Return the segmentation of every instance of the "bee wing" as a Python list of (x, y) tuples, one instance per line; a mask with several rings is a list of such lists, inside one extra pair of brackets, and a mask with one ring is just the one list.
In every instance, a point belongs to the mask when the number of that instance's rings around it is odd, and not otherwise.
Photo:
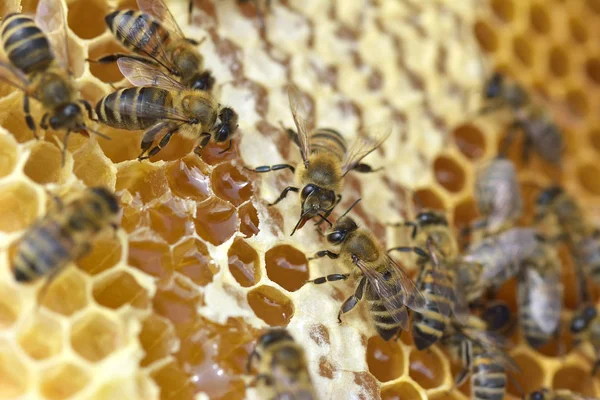
[(161, 70), (139, 60), (127, 57), (124, 57), (117, 60), (117, 63), (121, 72), (133, 86), (149, 86), (158, 87), (170, 90), (174, 90), (178, 91), (185, 90), (185, 87), (179, 82)]
[(61, 66), (71, 73), (69, 57), (69, 52), (67, 26), (66, 13), (60, 0), (40, 0), (37, 7), (36, 12), (35, 22), (46, 35), (51, 43), (52, 51)]
[(33, 96), (33, 93), (30, 93), (29, 86), (29, 81), (23, 72), (16, 68), (11, 64), (6, 61), (0, 60), (0, 81), (5, 83), (18, 89), (32, 96)]
[(308, 165), (308, 160), (310, 152), (310, 136), (313, 126), (312, 122), (308, 117), (308, 105), (299, 89), (295, 85), (291, 84), (288, 87), (288, 97), (292, 114), (297, 130), (298, 139), (301, 155), (305, 165)]
[(480, 330), (466, 329), (465, 334), (470, 340), (474, 341), (484, 348), (487, 353), (495, 359), (500, 362), (509, 370), (515, 372), (521, 372), (520, 368), (517, 364), (511, 357), (507, 355), (504, 349), (507, 347), (506, 339), (500, 335), (493, 332)]
[(154, 17), (168, 30), (181, 38), (184, 38), (184, 34), (166, 5), (162, 0), (137, 0), (138, 7), (141, 11)]
[(352, 144), (346, 153), (344, 163), (342, 167), (343, 176), (351, 170), (365, 157), (380, 146), (390, 135), (392, 131), (392, 125), (388, 122), (371, 125), (361, 133), (365, 133), (363, 134), (359, 133), (359, 137)]
[(558, 327), (560, 320), (560, 311), (562, 307), (560, 292), (557, 293), (556, 287), (561, 288), (562, 285), (558, 271), (545, 271), (543, 274), (533, 268), (527, 268), (524, 272), (524, 280), (519, 283), (525, 286), (519, 291), (523, 292), (530, 304), (531, 317), (536, 324), (544, 333), (549, 334), (555, 332)]
[(177, 122), (181, 124), (186, 124), (190, 122), (190, 118), (182, 112), (176, 108), (148, 102), (145, 102), (139, 106), (136, 101), (129, 101), (127, 102), (118, 102), (118, 109), (114, 110), (124, 115), (133, 114), (140, 118), (150, 118), (159, 119), (163, 121), (168, 121)]

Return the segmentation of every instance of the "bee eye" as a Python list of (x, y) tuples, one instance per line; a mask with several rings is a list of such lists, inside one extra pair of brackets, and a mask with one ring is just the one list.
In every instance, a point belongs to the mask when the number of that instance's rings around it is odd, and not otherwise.
[(344, 233), (339, 231), (336, 231), (331, 233), (327, 236), (327, 240), (331, 243), (339, 243), (344, 240), (345, 235)]
[(531, 394), (530, 398), (533, 400), (543, 400), (544, 398), (544, 394), (538, 391)]
[(301, 197), (302, 199), (306, 199), (316, 188), (314, 185), (310, 184), (304, 187), (301, 193)]
[(571, 324), (571, 332), (576, 333), (578, 333), (584, 330), (586, 326), (586, 321), (582, 318), (578, 317), (573, 320)]

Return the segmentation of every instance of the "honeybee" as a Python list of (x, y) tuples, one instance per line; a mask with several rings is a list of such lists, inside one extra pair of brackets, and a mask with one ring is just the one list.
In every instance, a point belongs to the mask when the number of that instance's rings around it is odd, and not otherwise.
[(528, 93), (516, 82), (499, 73), (494, 73), (485, 84), (484, 96), (488, 103), (479, 113), (485, 113), (509, 107), (512, 113), (513, 121), (503, 144), (501, 153), (505, 153), (518, 130), (522, 130), (524, 134), (523, 159), (527, 162), (531, 148), (543, 159), (552, 164), (560, 166), (563, 147), (562, 133), (552, 119), (549, 113), (533, 101)]
[(402, 268), (391, 259), (381, 244), (371, 232), (365, 228), (360, 228), (352, 218), (346, 215), (357, 202), (355, 202), (335, 223), (330, 229), (327, 235), (327, 242), (341, 247), (338, 253), (327, 250), (317, 252), (313, 258), (329, 257), (331, 259), (338, 259), (340, 263), (352, 271), (351, 273), (333, 274), (306, 281), (316, 284), (344, 280), (348, 279), (351, 275), (359, 281), (354, 294), (344, 301), (338, 314), (338, 320), (341, 324), (341, 316), (354, 308), (365, 294), (372, 322), (378, 334), (386, 341), (398, 334), (400, 329), (407, 330), (409, 322), (407, 307), (416, 310), (422, 310), (427, 302), (415, 284)]
[(527, 396), (527, 400), (597, 400), (596, 398), (584, 396), (566, 389), (551, 390), (546, 388), (544, 388), (537, 391), (531, 393)]
[(465, 325), (460, 325), (455, 322), (449, 328), (442, 341), (448, 348), (454, 360), (461, 359), (463, 363), (463, 368), (455, 379), (455, 387), (461, 386), (471, 374), (471, 399), (476, 400), (500, 400), (504, 399), (507, 383), (507, 373), (511, 371), (519, 372), (519, 366), (503, 351), (504, 344), (502, 338), (488, 331), (485, 322), (476, 316), (470, 315)]
[(316, 398), (303, 349), (285, 329), (277, 328), (270, 330), (259, 338), (258, 343), (248, 359), (247, 368), (249, 373), (253, 368), (259, 372), (254, 381), (257, 383), (262, 381), (263, 385), (259, 387), (260, 398), (267, 400), (286, 399), (311, 400)]
[(62, 160), (64, 166), (67, 140), (72, 132), (90, 131), (107, 139), (111, 139), (89, 128), (84, 121), (86, 111), (90, 120), (94, 120), (91, 105), (80, 96), (69, 68), (68, 49), (65, 17), (62, 3), (57, 0), (41, 0), (37, 8), (35, 22), (31, 17), (18, 13), (11, 13), (4, 17), (0, 29), (3, 48), (9, 62), (0, 61), (0, 80), (24, 92), (23, 106), (26, 124), (38, 140), (36, 123), (30, 112), (30, 97), (42, 104), (44, 114), (39, 124), (42, 129), (65, 130), (63, 145)]
[(210, 91), (214, 85), (215, 80), (210, 71), (204, 69), (204, 59), (196, 47), (201, 43), (189, 38), (186, 38), (165, 3), (161, 0), (136, 0), (140, 11), (132, 10), (118, 10), (106, 15), (105, 21), (113, 35), (123, 45), (137, 54), (131, 55), (117, 53), (105, 56), (97, 60), (88, 60), (93, 62), (106, 63), (118, 62), (121, 72), (133, 85), (140, 86), (135, 77), (128, 76), (131, 70), (121, 65), (121, 61), (126, 60), (139, 63), (147, 68), (162, 70), (175, 79), (188, 89)]
[(19, 282), (29, 282), (39, 277), (49, 275), (50, 280), (70, 262), (84, 256), (90, 249), (90, 241), (105, 228), (110, 227), (117, 229), (119, 209), (118, 201), (112, 193), (103, 187), (94, 187), (86, 190), (80, 197), (69, 203), (64, 205), (58, 200), (58, 209), (54, 212), (50, 212), (31, 226), (23, 236), (22, 240), (18, 243), (13, 260), (15, 280)]
[(597, 359), (594, 364), (592, 371), (592, 375), (595, 375), (600, 367), (600, 320), (595, 306), (591, 304), (584, 305), (573, 315), (570, 326), (570, 330), (573, 335), (574, 342), (577, 346), (583, 342), (589, 342), (595, 351)]
[[(177, 133), (200, 140), (194, 152), (199, 155), (212, 137), (217, 144), (229, 140), (229, 145), (225, 152), (231, 147), (231, 135), (237, 130), (238, 115), (230, 108), (221, 106), (210, 93), (185, 88), (179, 83), (166, 75), (160, 75), (162, 82), (156, 87), (147, 86), (122, 89), (103, 97), (95, 106), (99, 121), (112, 127), (130, 130), (145, 130), (141, 145), (140, 161), (155, 155), (168, 144), (172, 136)], [(138, 68), (138, 77), (145, 79), (152, 79), (151, 70)], [(156, 137), (163, 134), (158, 144), (151, 148)], [(118, 61), (129, 62), (123, 59)]]
[(306, 222), (316, 216), (326, 219), (341, 199), (341, 192), (345, 175), (352, 170), (363, 173), (378, 171), (360, 161), (380, 146), (391, 135), (391, 126), (387, 124), (379, 125), (369, 132), (365, 138), (358, 139), (348, 148), (345, 140), (339, 132), (328, 128), (312, 129), (313, 124), (307, 117), (306, 109), (301, 92), (291, 84), (288, 91), (291, 111), (297, 130), (297, 134), (288, 129), (288, 133), (299, 147), (303, 162), (295, 166), (288, 164), (281, 164), (270, 166), (260, 166), (250, 170), (260, 173), (288, 169), (295, 173), (297, 182), (302, 188), (291, 186), (286, 187), (275, 201), (268, 205), (275, 205), (286, 197), (289, 192), (300, 192), (301, 208), (301, 215), (291, 234), (303, 227)]
[(416, 285), (427, 300), (424, 309), (415, 312), (413, 318), (412, 334), (416, 347), (420, 350), (427, 348), (436, 342), (441, 338), (450, 319), (450, 314), (453, 313), (459, 320), (464, 321), (468, 316), (468, 311), (466, 299), (463, 293), (458, 293), (455, 259), (458, 255), (458, 245), (450, 229), (446, 217), (441, 213), (430, 210), (419, 212), (414, 222), (407, 222), (403, 225), (413, 226), (412, 237), (415, 247), (397, 247), (387, 250), (392, 251), (414, 252), (418, 257), (417, 263), (420, 270)]

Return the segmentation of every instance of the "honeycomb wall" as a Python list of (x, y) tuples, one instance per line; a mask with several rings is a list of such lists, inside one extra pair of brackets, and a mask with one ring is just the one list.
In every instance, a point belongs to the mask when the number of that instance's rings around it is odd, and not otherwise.
[[(536, 160), (519, 174), (530, 203), (529, 181), (543, 185), (559, 178), (598, 223), (600, 186), (595, 160), (600, 149), (600, 128), (596, 116), (600, 63), (596, 42), (600, 5), (593, 1), (452, 1), (274, 1), (266, 14), (266, 36), (262, 39), (253, 2), (195, 0), (193, 26), (187, 26), (186, 1), (167, 2), (188, 37), (205, 40), (200, 48), (217, 80), (216, 95), (240, 113), (240, 128), (231, 153), (211, 143), (200, 158), (190, 153), (195, 143), (177, 137), (150, 162), (137, 162), (141, 133), (94, 126), (113, 140), (75, 135), (69, 142), (66, 167), (60, 168), (59, 132), (46, 132), (43, 140), (35, 142), (23, 119), (21, 94), (0, 83), (0, 223), (0, 398), (87, 399), (229, 399), (258, 398), (254, 390), (246, 387), (245, 360), (262, 328), (285, 325), (306, 349), (311, 375), (320, 398), (467, 399), (469, 386), (449, 392), (457, 369), (440, 346), (425, 352), (416, 351), (407, 333), (397, 342), (383, 343), (367, 323), (362, 306), (338, 324), (336, 318), (340, 303), (354, 290), (351, 283), (323, 286), (301, 285), (304, 280), (340, 270), (332, 261), (308, 262), (307, 257), (326, 246), (310, 225), (290, 238), (299, 207), (293, 196), (274, 207), (267, 207), (292, 178), (288, 171), (258, 176), (242, 169), (243, 165), (253, 166), (299, 160), (299, 153), (280, 130), (279, 121), (293, 127), (285, 87), (291, 81), (310, 98), (319, 126), (335, 126), (351, 141), (358, 130), (383, 121), (393, 121), (395, 131), (382, 149), (366, 160), (375, 166), (387, 166), (384, 172), (368, 176), (348, 175), (341, 210), (360, 195), (364, 199), (355, 209), (357, 217), (389, 246), (406, 244), (407, 234), (384, 223), (410, 218), (413, 192), (423, 206), (445, 209), (456, 227), (476, 218), (472, 189), (476, 168), (495, 156), (505, 121), (501, 115), (476, 118), (477, 92), (493, 65), (547, 95), (567, 133), (567, 157), (562, 172), (550, 169)], [(10, 252), (29, 224), (51, 207), (45, 188), (65, 199), (91, 185), (104, 185), (117, 191), (123, 210), (121, 231), (97, 238), (91, 253), (56, 277), (43, 298), (37, 298), (44, 282), (19, 286), (11, 277)], [(105, 30), (101, 16), (116, 8), (135, 7), (135, 1), (69, 0), (68, 17), (72, 65), (83, 97), (93, 103), (111, 90), (110, 82), (124, 83), (117, 68), (83, 63), (85, 57), (95, 58), (120, 48)], [(511, 353), (525, 373), (517, 379), (526, 391), (541, 386), (574, 388), (589, 395), (600, 395), (599, 383), (590, 377), (591, 353), (567, 347), (565, 357), (556, 358), (556, 342), (536, 352), (516, 333)], [(33, 13), (37, 2), (11, 0), (0, 6), (1, 15), (22, 8)], [(514, 288), (508, 287), (500, 293), (514, 303)], [(517, 149), (510, 154), (521, 168)], [(566, 298), (574, 298), (571, 285)]]

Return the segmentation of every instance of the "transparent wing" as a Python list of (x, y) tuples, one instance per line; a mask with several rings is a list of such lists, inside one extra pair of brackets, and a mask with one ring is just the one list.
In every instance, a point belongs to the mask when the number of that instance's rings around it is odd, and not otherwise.
[(174, 90), (178, 91), (185, 90), (185, 87), (179, 82), (161, 70), (153, 66), (133, 58), (126, 57), (118, 59), (117, 63), (121, 72), (133, 86), (150, 86), (163, 88), (169, 90)]
[(390, 135), (392, 131), (392, 126), (389, 122), (385, 122), (367, 127), (366, 129), (359, 133), (359, 137), (355, 140), (347, 151), (342, 169), (343, 175), (347, 174), (351, 170), (365, 157), (379, 147)]
[(36, 12), (35, 22), (46, 35), (51, 44), (53, 53), (61, 66), (71, 73), (69, 57), (69, 52), (67, 26), (66, 13), (60, 0), (40, 0), (37, 7)]
[(520, 368), (516, 363), (504, 350), (507, 346), (506, 339), (500, 335), (487, 331), (470, 329), (466, 329), (464, 332), (467, 337), (482, 347), (492, 357), (503, 364), (508, 370), (515, 372), (521, 372)]
[[(113, 111), (120, 113), (122, 115), (129, 115), (134, 114), (139, 118), (145, 118), (159, 120), (173, 121), (185, 124), (190, 122), (190, 118), (178, 109), (154, 103), (145, 102), (139, 107), (136, 101), (128, 101), (126, 102), (118, 102), (117, 105), (118, 109)], [(106, 108), (110, 106), (105, 104)]]
[(34, 95), (29, 89), (29, 82), (27, 78), (20, 70), (16, 68), (6, 61), (0, 60), (0, 82), (3, 82), (20, 90), (32, 96)]
[(534, 269), (528, 268), (525, 272), (525, 282), (520, 284), (525, 284), (525, 292), (529, 299), (531, 315), (533, 320), (542, 331), (548, 334), (554, 333), (558, 327), (560, 320), (560, 310), (562, 309), (561, 294), (561, 290), (562, 286), (559, 275), (554, 271), (546, 271), (543, 275)]
[(290, 84), (288, 88), (288, 94), (291, 112), (296, 126), (301, 155), (305, 165), (308, 165), (308, 160), (310, 152), (310, 135), (313, 125), (308, 117), (309, 113), (309, 107), (302, 94), (296, 86)]
[(184, 34), (166, 5), (162, 0), (137, 0), (138, 6), (141, 11), (154, 17), (171, 33), (176, 35), (180, 38), (184, 38)]

